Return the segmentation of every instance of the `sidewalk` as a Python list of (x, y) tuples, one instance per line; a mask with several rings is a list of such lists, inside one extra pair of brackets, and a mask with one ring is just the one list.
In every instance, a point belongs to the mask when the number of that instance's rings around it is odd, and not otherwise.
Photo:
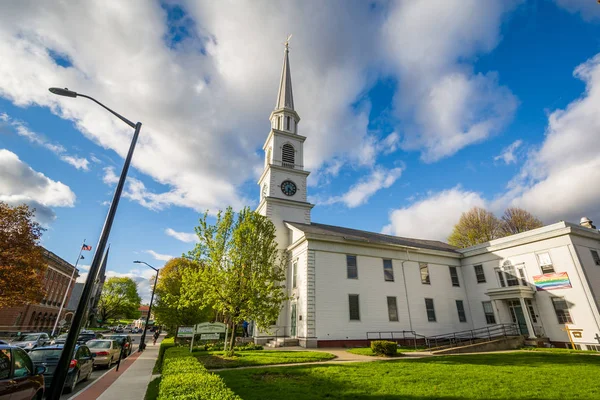
[(122, 363), (119, 372), (110, 371), (84, 390), (69, 399), (78, 400), (143, 400), (145, 396), (147, 388), (152, 376), (152, 372), (157, 358), (160, 342), (155, 345), (149, 339), (145, 351), (133, 354), (126, 360), (131, 361), (126, 364)]

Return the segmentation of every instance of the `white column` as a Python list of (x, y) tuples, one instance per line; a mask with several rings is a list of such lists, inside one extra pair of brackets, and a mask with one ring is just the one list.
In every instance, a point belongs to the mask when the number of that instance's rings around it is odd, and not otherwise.
[(525, 317), (526, 323), (527, 328), (529, 332), (529, 337), (530, 339), (534, 339), (536, 338), (533, 326), (531, 321), (531, 317), (529, 311), (529, 310), (523, 298), (521, 298), (523, 297), (519, 298), (522, 309)]

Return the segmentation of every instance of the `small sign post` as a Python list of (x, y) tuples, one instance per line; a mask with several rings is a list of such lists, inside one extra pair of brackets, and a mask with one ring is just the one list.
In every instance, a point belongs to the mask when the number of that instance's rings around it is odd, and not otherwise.
[(565, 324), (565, 328), (561, 330), (563, 330), (567, 332), (572, 348), (574, 351), (576, 348), (573, 339), (573, 337), (581, 338), (583, 330), (584, 329), (573, 329), (569, 327), (569, 326)]

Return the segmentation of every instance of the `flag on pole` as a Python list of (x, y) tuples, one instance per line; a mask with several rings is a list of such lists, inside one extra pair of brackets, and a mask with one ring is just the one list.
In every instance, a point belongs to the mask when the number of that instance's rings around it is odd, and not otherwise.
[(82, 250), (86, 251), (90, 251), (92, 250), (92, 246), (90, 246), (83, 244), (82, 249)]

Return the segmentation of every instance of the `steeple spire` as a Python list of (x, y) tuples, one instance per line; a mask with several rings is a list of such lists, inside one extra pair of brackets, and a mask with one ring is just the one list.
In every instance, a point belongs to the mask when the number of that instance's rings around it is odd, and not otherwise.
[(280, 85), (278, 95), (276, 106), (275, 110), (285, 109), (294, 110), (294, 106), (293, 97), (291, 76), (289, 62), (289, 41), (292, 35), (289, 35), (285, 43), (284, 58), (283, 66)]

